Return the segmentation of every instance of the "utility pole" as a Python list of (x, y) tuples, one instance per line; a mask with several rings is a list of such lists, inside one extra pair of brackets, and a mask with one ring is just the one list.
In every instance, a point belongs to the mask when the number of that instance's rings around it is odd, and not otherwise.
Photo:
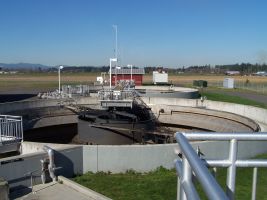
[(117, 74), (118, 60), (118, 52), (117, 47), (118, 49), (118, 45), (117, 42), (118, 44), (117, 37), (117, 25), (113, 25), (113, 27), (115, 31), (115, 55), (114, 55), (117, 60), (115, 66), (115, 84), (116, 86), (117, 78)]

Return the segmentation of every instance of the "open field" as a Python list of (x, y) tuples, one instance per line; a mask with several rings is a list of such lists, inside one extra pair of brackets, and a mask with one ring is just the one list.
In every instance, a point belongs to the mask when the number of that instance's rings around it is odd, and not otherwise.
[[(256, 85), (256, 88), (248, 88), (228, 89), (224, 89), (219, 86), (216, 87), (216, 83), (220, 83), (222, 86), (222, 81), (227, 76), (211, 75), (169, 75), (169, 80), (174, 84), (179, 86), (192, 87), (193, 80), (208, 80), (208, 88), (207, 88), (200, 92), (211, 100), (216, 100), (258, 106), (263, 108), (267, 108), (267, 77), (261, 77), (253, 76), (249, 77), (239, 76), (234, 76), (233, 78), (240, 83), (244, 83), (249, 79), (249, 85)], [(19, 94), (22, 96), (26, 94), (37, 94), (40, 92), (55, 91), (58, 87), (58, 73), (26, 73), (24, 74), (17, 74), (13, 75), (3, 74), (0, 75), (0, 94), (2, 95), (0, 101), (3, 102), (14, 99), (9, 95)], [(96, 77), (100, 75), (97, 73), (61, 73), (61, 84), (92, 84), (96, 81)], [(152, 83), (152, 75), (147, 73), (144, 77), (144, 83)], [(259, 91), (255, 89), (259, 86), (261, 86)], [(2, 96), (7, 93), (8, 95)]]
[[(22, 92), (31, 93), (37, 93), (41, 91), (45, 91), (54, 90), (58, 87), (58, 73), (29, 73), (27, 74), (5, 75), (0, 75), (0, 93), (18, 93)], [(220, 75), (169, 75), (169, 81), (175, 84), (183, 86), (191, 86), (194, 80), (207, 80), (209, 86), (215, 86), (220, 83), (221, 84), (226, 76)], [(96, 77), (100, 74), (92, 73), (61, 73), (61, 80), (62, 84), (91, 84), (96, 81)], [(248, 79), (249, 84), (253, 84), (262, 85), (267, 87), (267, 77), (249, 76), (234, 76), (235, 82), (241, 83), (245, 84)], [(144, 83), (152, 83), (152, 74), (148, 74), (144, 76)]]
[[(7, 75), (0, 75), (0, 92), (3, 93), (37, 93), (43, 91), (43, 92), (48, 91), (55, 90), (58, 86), (58, 74), (56, 73), (48, 73), (50, 74), (44, 73), (35, 73), (33, 74), (29, 74)], [(61, 76), (61, 83), (64, 84), (88, 84), (93, 82), (97, 80), (96, 79), (97, 74), (90, 73), (72, 74), (66, 74), (62, 73)]]

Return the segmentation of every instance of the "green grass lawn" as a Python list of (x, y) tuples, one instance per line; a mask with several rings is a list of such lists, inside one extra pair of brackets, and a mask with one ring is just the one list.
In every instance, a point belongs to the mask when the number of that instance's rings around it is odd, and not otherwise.
[(176, 174), (174, 170), (167, 170), (163, 168), (160, 168), (155, 171), (148, 173), (143, 174), (130, 171), (126, 173), (122, 174), (112, 174), (100, 172), (95, 174), (89, 172), (84, 175), (75, 177), (74, 180), (80, 184), (85, 186), (113, 199), (123, 200), (152, 199), (158, 200), (162, 199), (175, 199), (176, 193)]
[(202, 96), (206, 96), (208, 100), (217, 101), (227, 102), (239, 104), (254, 106), (267, 109), (267, 101), (266, 104), (252, 100), (245, 98), (237, 96), (230, 95), (226, 94), (213, 92), (205, 91), (206, 92), (202, 92)]
[[(89, 172), (81, 176), (74, 177), (74, 181), (113, 199), (118, 200), (133, 200), (131, 199), (139, 200), (150, 199), (161, 200), (159, 199), (170, 200), (176, 199), (177, 179), (175, 170), (168, 170), (161, 167), (152, 172), (142, 174), (131, 171), (123, 174), (115, 174), (99, 172), (94, 174)], [(251, 198), (252, 176), (253, 171), (252, 168), (238, 168), (237, 172), (236, 189), (236, 199), (242, 200)], [(258, 171), (257, 199), (267, 200), (267, 168), (260, 168)], [(224, 189), (225, 187), (227, 169), (223, 168), (219, 168), (217, 175), (217, 180)], [(200, 192), (201, 199), (206, 199), (198, 184), (197, 188)], [(267, 154), (257, 157), (260, 158), (267, 158)]]

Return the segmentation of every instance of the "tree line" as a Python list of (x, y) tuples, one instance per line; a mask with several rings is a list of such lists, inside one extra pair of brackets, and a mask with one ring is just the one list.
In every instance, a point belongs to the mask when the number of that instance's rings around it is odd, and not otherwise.
[(267, 64), (262, 64), (240, 63), (241, 64), (237, 63), (238, 64), (218, 65), (213, 66), (209, 65), (197, 65), (186, 67), (185, 66), (181, 67), (174, 68), (158, 67), (145, 67), (145, 72), (148, 73), (153, 73), (153, 71), (164, 71), (169, 73), (170, 74), (190, 73), (202, 73), (223, 74), (227, 72), (225, 71), (239, 71), (241, 75), (243, 75), (255, 73), (259, 71), (267, 71)]
[[(161, 71), (159, 72), (165, 71), (166, 73), (173, 74), (192, 73), (205, 74), (209, 73), (214, 74), (223, 74), (227, 71), (239, 71), (241, 75), (243, 75), (255, 73), (259, 71), (267, 71), (267, 64), (265, 64), (237, 63), (238, 64), (218, 65), (213, 66), (209, 65), (199, 65), (178, 67), (174, 68), (149, 66), (144, 68), (146, 74), (152, 74), (154, 70), (155, 71)], [(91, 72), (95, 73), (108, 72), (110, 68), (109, 66), (67, 66), (61, 71), (71, 73), (83, 72), (87, 72), (89, 73)], [(15, 70), (23, 72), (57, 72), (59, 68), (55, 67), (44, 68), (40, 67), (28, 67), (30, 68), (24, 67), (26, 68), (16, 68)], [(4, 70), (9, 70), (11, 69), (1, 68), (0, 66), (0, 71), (6, 69)], [(138, 68), (138, 66), (134, 66), (133, 68)], [(129, 68), (127, 67), (122, 67), (125, 68)]]

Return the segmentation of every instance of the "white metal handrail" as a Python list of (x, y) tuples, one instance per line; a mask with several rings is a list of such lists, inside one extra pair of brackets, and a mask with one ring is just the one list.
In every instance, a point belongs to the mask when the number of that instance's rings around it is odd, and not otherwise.
[(62, 92), (66, 94), (81, 95), (85, 95), (83, 96), (89, 95), (90, 91), (90, 86), (88, 85), (62, 85)]
[(98, 98), (101, 100), (118, 100), (133, 99), (134, 95), (133, 90), (125, 90), (121, 91), (111, 90), (102, 90), (98, 92)]
[(23, 141), (23, 131), (22, 116), (3, 115), (0, 115), (0, 141), (1, 143), (6, 142), (10, 143), (11, 142), (18, 142)]
[[(180, 146), (182, 158), (175, 161), (175, 165), (178, 176), (177, 199), (199, 199), (198, 195), (194, 188), (195, 188), (192, 182), (192, 175), (193, 171), (198, 180), (201, 184), (206, 194), (209, 199), (234, 199), (235, 189), (236, 171), (236, 167), (254, 167), (253, 172), (252, 197), (253, 200), (257, 198), (256, 197), (257, 167), (267, 167), (267, 160), (260, 159), (240, 160), (237, 159), (238, 149), (238, 141), (242, 140), (257, 141), (267, 140), (267, 133), (197, 133), (182, 133), (176, 132), (176, 139)], [(193, 149), (188, 140), (219, 140), (230, 141), (229, 152), (229, 158), (222, 160), (208, 160), (200, 159), (198, 155), (194, 149)], [(227, 176), (227, 187), (226, 196), (222, 189), (215, 180), (211, 174), (208, 170), (206, 166), (215, 167), (228, 167)], [(190, 186), (191, 191), (187, 190)]]

